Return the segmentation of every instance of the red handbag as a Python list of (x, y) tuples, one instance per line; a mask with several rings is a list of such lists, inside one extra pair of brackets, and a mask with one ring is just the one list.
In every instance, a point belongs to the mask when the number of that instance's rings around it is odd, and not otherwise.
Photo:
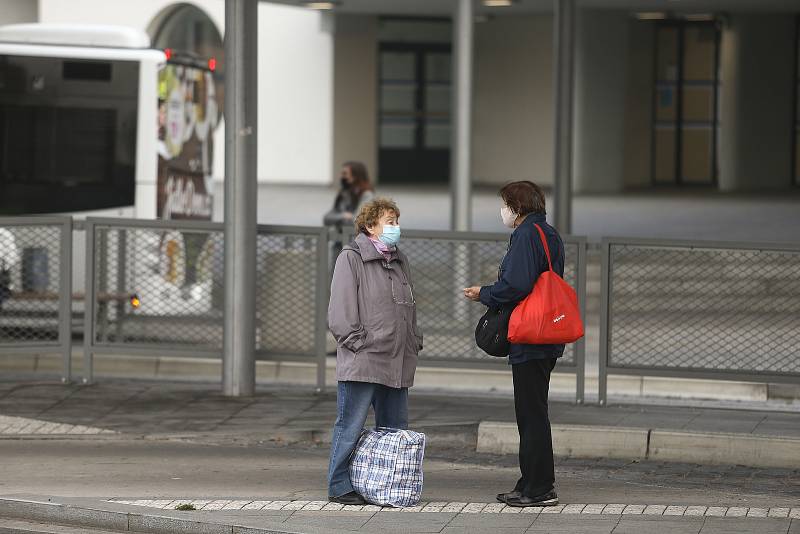
[(540, 226), (536, 224), (548, 261), (549, 270), (541, 273), (531, 293), (516, 306), (510, 317), (508, 332), (508, 340), (515, 344), (561, 344), (574, 342), (585, 335), (576, 293), (552, 268), (550, 250), (544, 233)]

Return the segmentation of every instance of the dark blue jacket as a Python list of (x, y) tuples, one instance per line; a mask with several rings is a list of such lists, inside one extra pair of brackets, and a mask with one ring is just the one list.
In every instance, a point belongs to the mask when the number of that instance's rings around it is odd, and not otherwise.
[[(539, 224), (546, 236), (551, 255), (553, 270), (563, 277), (564, 267), (564, 247), (558, 232), (546, 222), (545, 215), (529, 214), (519, 226), (512, 232), (508, 250), (500, 265), (498, 281), (491, 285), (482, 287), (480, 293), (480, 302), (491, 308), (510, 306), (514, 306), (526, 297), (532, 290), (536, 281), (541, 273), (548, 270), (547, 257), (535, 224)], [(535, 359), (559, 358), (563, 355), (565, 345), (540, 345), (512, 344), (510, 348), (509, 364), (523, 363)]]

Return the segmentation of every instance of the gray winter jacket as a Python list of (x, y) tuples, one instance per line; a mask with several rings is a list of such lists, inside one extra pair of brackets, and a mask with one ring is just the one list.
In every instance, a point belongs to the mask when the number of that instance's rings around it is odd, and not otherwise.
[(328, 312), (328, 325), (337, 342), (337, 380), (376, 383), (395, 388), (412, 386), (419, 352), (422, 348), (422, 335), (417, 326), (415, 305), (408, 258), (398, 250), (393, 252), (388, 263), (365, 234), (359, 234), (351, 245), (346, 246), (336, 260)]

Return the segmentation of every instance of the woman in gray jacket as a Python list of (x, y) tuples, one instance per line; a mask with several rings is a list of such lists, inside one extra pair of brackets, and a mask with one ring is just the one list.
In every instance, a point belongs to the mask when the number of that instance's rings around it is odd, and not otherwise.
[(349, 476), (349, 458), (357, 443), (371, 405), (375, 411), (376, 427), (407, 428), (408, 412), (407, 406), (408, 388), (413, 385), (418, 353), (422, 346), (422, 336), (417, 326), (415, 303), (408, 259), (397, 247), (400, 236), (399, 209), (393, 201), (379, 198), (364, 205), (355, 221), (357, 236), (338, 256), (334, 270), (328, 314), (329, 327), (337, 342), (337, 417), (333, 430), (328, 477), (329, 501), (345, 504), (365, 504), (364, 499), (353, 489)]

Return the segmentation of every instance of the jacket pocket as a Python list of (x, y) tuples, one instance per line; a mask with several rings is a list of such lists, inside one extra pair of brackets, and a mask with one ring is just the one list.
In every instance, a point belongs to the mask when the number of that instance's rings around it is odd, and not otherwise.
[(394, 321), (388, 320), (376, 320), (365, 326), (367, 334), (365, 343), (359, 352), (381, 353), (394, 355), (395, 339), (397, 326)]

